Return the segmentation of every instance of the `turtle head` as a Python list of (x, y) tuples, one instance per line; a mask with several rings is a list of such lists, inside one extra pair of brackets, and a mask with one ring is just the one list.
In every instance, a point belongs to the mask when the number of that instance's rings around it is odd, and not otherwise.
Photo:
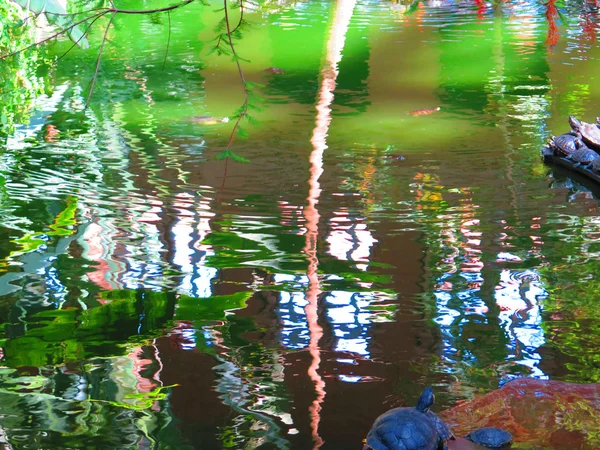
[(416, 409), (422, 412), (427, 412), (434, 402), (435, 398), (433, 392), (432, 386), (428, 386), (423, 392), (419, 398)]
[(570, 125), (573, 130), (579, 130), (579, 129), (581, 126), (581, 122), (574, 116), (570, 115), (568, 120)]

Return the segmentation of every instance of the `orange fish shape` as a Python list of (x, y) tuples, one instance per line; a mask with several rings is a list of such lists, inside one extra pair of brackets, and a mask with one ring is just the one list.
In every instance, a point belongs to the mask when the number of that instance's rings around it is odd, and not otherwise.
[(434, 107), (436, 108), (424, 109), (420, 109), (414, 110), (409, 112), (410, 115), (415, 116), (420, 116), (433, 114), (441, 109), (440, 107)]

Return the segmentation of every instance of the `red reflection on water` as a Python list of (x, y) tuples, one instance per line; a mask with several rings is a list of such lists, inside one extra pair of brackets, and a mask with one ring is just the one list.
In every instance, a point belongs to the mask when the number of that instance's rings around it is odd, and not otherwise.
[(583, 13), (583, 21), (581, 25), (583, 33), (585, 39), (596, 43), (597, 38), (596, 33), (597, 35), (598, 25), (596, 22), (597, 18), (596, 19), (595, 13)]
[(549, 0), (546, 4), (546, 19), (548, 23), (548, 32), (547, 37), (545, 43), (548, 46), (552, 47), (556, 46), (558, 42), (560, 37), (560, 33), (557, 25), (556, 20), (558, 16), (558, 12), (555, 4), (556, 0)]
[(486, 9), (486, 5), (484, 0), (474, 0), (474, 1), (477, 6), (477, 15), (479, 20), (483, 19), (485, 14)]
[[(98, 219), (89, 224), (84, 233), (83, 239), (87, 247), (84, 254), (87, 259), (96, 262), (95, 270), (87, 273), (88, 279), (106, 291), (124, 288), (118, 278), (126, 271), (126, 265), (115, 256), (119, 251), (121, 246), (114, 240), (115, 236), (119, 233), (116, 229), (108, 220)], [(99, 303), (107, 303), (107, 300), (99, 299)]]
[[(147, 346), (140, 346), (133, 348), (127, 356), (133, 363), (132, 375), (137, 379), (135, 387), (138, 392), (143, 393), (147, 393), (151, 392), (158, 387), (163, 385), (159, 375), (164, 367), (160, 358), (158, 348), (154, 344)], [(158, 402), (154, 401), (151, 407), (152, 411), (160, 411), (160, 407)]]
[(356, 0), (338, 0), (336, 6), (327, 47), (326, 61), (322, 71), (322, 76), (316, 108), (317, 112), (316, 121), (311, 140), (313, 148), (309, 158), (310, 166), (309, 191), (304, 216), (306, 220), (306, 241), (304, 249), (309, 263), (307, 271), (308, 281), (308, 290), (306, 294), (307, 305), (305, 309), (310, 337), (309, 350), (311, 357), (311, 363), (308, 369), (308, 375), (315, 385), (316, 397), (309, 408), (311, 423), (311, 431), (314, 444), (313, 448), (317, 449), (323, 445), (323, 441), (319, 434), (319, 430), (321, 405), (326, 394), (325, 389), (325, 383), (318, 371), (321, 361), (321, 351), (318, 343), (323, 335), (323, 329), (318, 323), (318, 299), (321, 292), (318, 274), (318, 267), (317, 246), (320, 216), (317, 207), (321, 191), (319, 178), (323, 172), (323, 153), (327, 147), (326, 140), (331, 118), (331, 111), (330, 106), (334, 98), (334, 91), (338, 74), (338, 64), (341, 59), (341, 52), (345, 42), (345, 38)]

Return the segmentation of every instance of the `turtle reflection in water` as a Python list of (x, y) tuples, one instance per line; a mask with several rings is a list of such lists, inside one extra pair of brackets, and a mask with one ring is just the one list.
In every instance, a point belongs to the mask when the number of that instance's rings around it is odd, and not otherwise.
[(434, 413), (429, 408), (434, 404), (433, 388), (429, 387), (424, 390), (419, 399), (416, 407), (406, 407), (396, 408), (386, 412), (377, 418), (367, 436), (364, 450), (447, 450), (446, 440), (455, 439), (448, 426)]
[(229, 117), (219, 118), (212, 116), (194, 116), (189, 119), (189, 120), (193, 122), (198, 124), (209, 125), (213, 125), (219, 123), (225, 123), (229, 122)]

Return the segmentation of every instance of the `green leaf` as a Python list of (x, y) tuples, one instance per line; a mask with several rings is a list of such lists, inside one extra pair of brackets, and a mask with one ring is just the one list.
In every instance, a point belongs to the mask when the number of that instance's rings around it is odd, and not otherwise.
[(557, 12), (561, 21), (564, 25), (568, 25), (569, 24), (569, 20), (566, 15), (562, 12), (561, 11), (561, 10), (557, 8)]
[(236, 133), (237, 136), (241, 139), (246, 139), (249, 135), (249, 133), (243, 128), (239, 126), (238, 127)]
[(247, 159), (234, 153), (233, 153), (232, 157), (234, 160), (235, 161), (241, 163), (248, 163), (251, 161)]
[(248, 90), (250, 91), (256, 88), (264, 88), (265, 86), (266, 85), (254, 82), (247, 81), (246, 84)]
[(233, 152), (229, 149), (226, 149), (217, 155), (216, 158), (218, 160), (223, 160), (229, 158), (230, 158), (237, 162), (247, 163), (250, 162), (249, 160), (240, 156)]
[(249, 63), (252, 61), (243, 58), (237, 55), (233, 55), (232, 59), (235, 63), (237, 61), (241, 61)]
[(404, 13), (405, 17), (406, 16), (410, 15), (416, 12), (419, 6), (420, 2), (420, 0), (415, 0)]
[(175, 312), (175, 320), (196, 321), (211, 321), (224, 320), (226, 315), (231, 311), (238, 309), (242, 309), (246, 307), (246, 302), (252, 295), (252, 291), (245, 291), (229, 295), (214, 296), (206, 298), (195, 298), (184, 295), (180, 296)]
[(231, 158), (233, 154), (234, 153), (227, 149), (223, 151), (216, 156), (216, 160), (225, 160), (223, 159)]

